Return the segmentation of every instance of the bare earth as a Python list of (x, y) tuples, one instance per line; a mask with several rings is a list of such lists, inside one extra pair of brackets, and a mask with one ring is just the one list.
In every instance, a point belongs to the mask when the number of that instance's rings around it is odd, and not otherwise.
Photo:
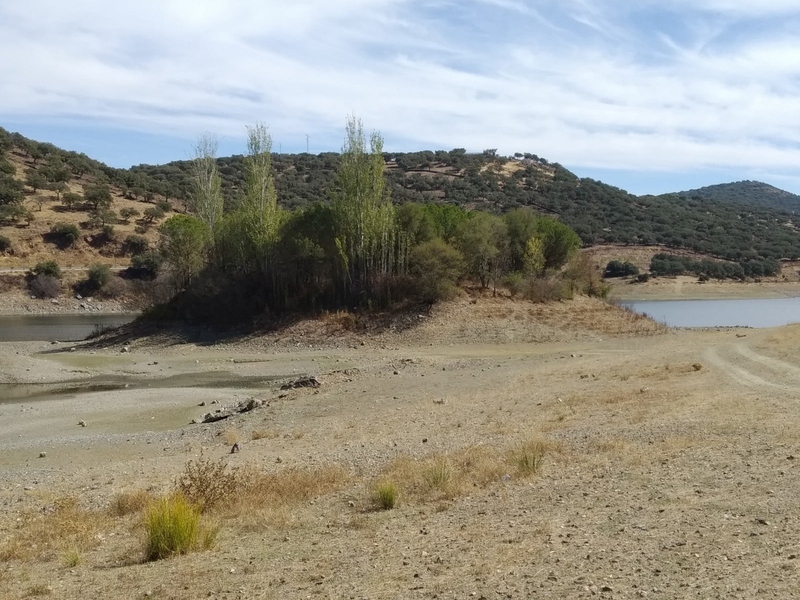
[[(668, 331), (606, 304), (585, 299), (545, 306), (483, 298), (440, 307), (407, 329), (364, 337), (350, 332), (344, 315), (292, 328), (282, 334), (208, 346), (149, 339), (133, 343), (126, 354), (118, 347), (69, 349), (42, 343), (0, 344), (0, 378), (18, 385), (1, 393), (27, 393), (21, 384), (101, 378), (129, 382), (130, 388), (5, 401), (0, 408), (0, 597), (109, 598), (639, 598), (797, 598), (797, 569), (800, 553), (800, 433), (800, 360), (796, 356), (800, 326), (768, 330)], [(328, 489), (296, 502), (215, 513), (221, 531), (212, 549), (152, 563), (143, 562), (141, 515), (114, 516), (108, 509), (120, 492), (168, 493), (186, 463), (201, 456), (265, 472), (288, 474), (339, 466), (343, 473)], [(254, 396), (269, 400), (269, 405), (218, 424), (188, 425), (203, 412)], [(423, 493), (408, 482), (437, 456), (452, 467), (453, 486)], [(541, 472), (527, 476), (504, 456), (532, 437), (547, 447)], [(309, 372), (324, 381), (321, 388), (280, 392), (275, 383), (256, 391), (241, 384), (249, 377), (294, 377)], [(369, 489), (382, 477), (400, 481), (400, 501), (394, 510), (376, 510)], [(223, 387), (187, 387), (203, 378)], [(233, 441), (241, 443), (241, 453), (229, 454)]]

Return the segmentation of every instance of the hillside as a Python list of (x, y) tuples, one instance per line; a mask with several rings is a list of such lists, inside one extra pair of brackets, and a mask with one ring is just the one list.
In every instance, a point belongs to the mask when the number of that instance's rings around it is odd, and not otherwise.
[[(394, 202), (445, 203), (500, 212), (523, 206), (557, 217), (578, 232), (585, 246), (600, 244), (658, 245), (679, 248), (731, 260), (800, 258), (800, 217), (785, 211), (797, 197), (754, 181), (702, 189), (731, 188), (739, 191), (735, 194), (712, 193), (708, 196), (690, 193), (638, 197), (598, 181), (579, 178), (562, 166), (528, 153), (505, 158), (490, 150), (476, 155), (459, 150), (385, 154), (386, 170)], [(36, 142), (0, 129), (0, 234), (11, 239), (14, 259), (0, 258), (5, 266), (10, 262), (30, 263), (29, 257), (54, 248), (40, 244), (53, 222), (66, 220), (81, 226), (82, 238), (71, 251), (73, 263), (104, 255), (125, 261), (125, 251), (119, 243), (99, 251), (95, 237), (102, 229), (93, 226), (90, 206), (74, 211), (56, 205), (61, 191), (34, 189), (24, 181), (31, 172), (47, 175), (60, 166), (68, 170), (66, 188), (79, 194), (97, 182), (107, 182), (113, 195), (112, 209), (132, 208), (140, 213), (140, 219), (114, 225), (120, 237), (138, 230), (152, 241), (155, 237), (153, 222), (143, 219), (143, 212), (159, 203), (182, 211), (189, 196), (188, 161), (180, 161), (158, 166), (141, 165), (127, 169), (114, 169), (78, 153), (64, 151), (46, 143)], [(327, 202), (339, 158), (337, 153), (312, 154), (274, 154), (279, 202), (289, 208), (307, 207), (318, 202)], [(243, 181), (243, 157), (235, 155), (218, 159), (227, 207), (236, 205)]]
[(754, 181), (740, 181), (731, 183), (713, 185), (681, 192), (677, 195), (708, 200), (715, 200), (751, 206), (756, 206), (781, 210), (792, 213), (800, 211), (800, 196), (791, 193), (762, 182)]

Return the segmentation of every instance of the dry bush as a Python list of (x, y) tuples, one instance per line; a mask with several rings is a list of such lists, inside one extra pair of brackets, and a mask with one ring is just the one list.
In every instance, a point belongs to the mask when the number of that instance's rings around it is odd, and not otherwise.
[(234, 429), (228, 428), (219, 433), (219, 434), (228, 446), (241, 442), (241, 437), (238, 431)]
[(564, 284), (560, 281), (554, 278), (535, 278), (530, 280), (526, 287), (524, 297), (528, 300), (535, 303), (543, 303), (561, 300), (565, 298), (565, 293)]
[(213, 461), (203, 458), (187, 462), (182, 474), (177, 478), (176, 485), (177, 491), (191, 503), (197, 506), (203, 512), (211, 509), (223, 502), (229, 502), (231, 498), (237, 495), (243, 483), (238, 470), (227, 471), (227, 465), (223, 460)]
[(525, 477), (541, 473), (542, 466), (546, 455), (549, 450), (549, 443), (545, 440), (538, 438), (534, 438), (521, 444), (512, 451), (512, 459), (519, 475)]
[(29, 285), (30, 292), (37, 297), (42, 298), (57, 298), (61, 293), (61, 283), (59, 279), (50, 275), (40, 274), (33, 277), (30, 282)]
[(127, 281), (116, 276), (114, 276), (103, 285), (99, 291), (98, 295), (103, 298), (111, 299), (115, 299), (123, 297), (129, 292), (129, 285)]
[(23, 561), (36, 559), (44, 561), (53, 560), (66, 551), (84, 552), (97, 546), (99, 542), (97, 535), (108, 522), (107, 518), (102, 513), (82, 509), (74, 498), (62, 498), (42, 511), (23, 513), (17, 521), (15, 529), (8, 535), (5, 541), (0, 547), (0, 561), (22, 560)]
[(263, 439), (274, 439), (279, 436), (278, 432), (274, 430), (254, 429), (251, 433), (250, 437), (252, 441)]
[(272, 509), (294, 505), (339, 488), (349, 479), (346, 472), (339, 467), (327, 467), (315, 469), (297, 469), (293, 468), (271, 473), (263, 473), (251, 468), (242, 468), (227, 470), (225, 462), (202, 459), (188, 462), (184, 471), (176, 482), (176, 490), (204, 512), (212, 510), (232, 517), (265, 507)]
[(122, 492), (116, 495), (112, 501), (109, 509), (112, 515), (120, 517), (140, 512), (152, 502), (154, 498), (151, 493), (141, 490)]

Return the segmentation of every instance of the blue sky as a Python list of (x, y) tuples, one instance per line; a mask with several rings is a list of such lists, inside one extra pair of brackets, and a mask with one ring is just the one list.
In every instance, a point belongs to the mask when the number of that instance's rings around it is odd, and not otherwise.
[(360, 115), (368, 129), (380, 130), (390, 151), (463, 148), (474, 151), (497, 147), (501, 153), (532, 152), (577, 172), (638, 193), (659, 193), (742, 179), (758, 179), (800, 194), (800, 4), (795, 0), (405, 0), (227, 0), (140, 0), (126, 3), (97, 0), (28, 0), (0, 4), (0, 126), (122, 167), (188, 158), (197, 135), (208, 130), (220, 137), (222, 154), (243, 152), (245, 125), (262, 122), (270, 127), (276, 151), (298, 152), (306, 150), (306, 134), (313, 153), (340, 149), (347, 114)]

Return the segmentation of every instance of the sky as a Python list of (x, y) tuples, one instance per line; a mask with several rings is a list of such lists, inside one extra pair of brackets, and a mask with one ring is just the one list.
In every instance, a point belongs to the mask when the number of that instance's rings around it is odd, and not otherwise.
[(103, 0), (0, 0), (0, 85), (0, 126), (121, 167), (191, 158), (194, 141), (206, 131), (219, 137), (221, 155), (245, 152), (245, 126), (262, 122), (270, 128), (276, 152), (340, 151), (347, 115), (359, 116), (367, 129), (381, 131), (387, 152), (463, 148), (473, 152), (495, 147), (503, 155), (527, 151), (561, 164), (583, 177), (591, 177), (639, 194), (684, 190), (715, 183), (754, 178), (800, 194), (800, 3), (796, 0), (230, 0), (138, 0), (132, 3)]

